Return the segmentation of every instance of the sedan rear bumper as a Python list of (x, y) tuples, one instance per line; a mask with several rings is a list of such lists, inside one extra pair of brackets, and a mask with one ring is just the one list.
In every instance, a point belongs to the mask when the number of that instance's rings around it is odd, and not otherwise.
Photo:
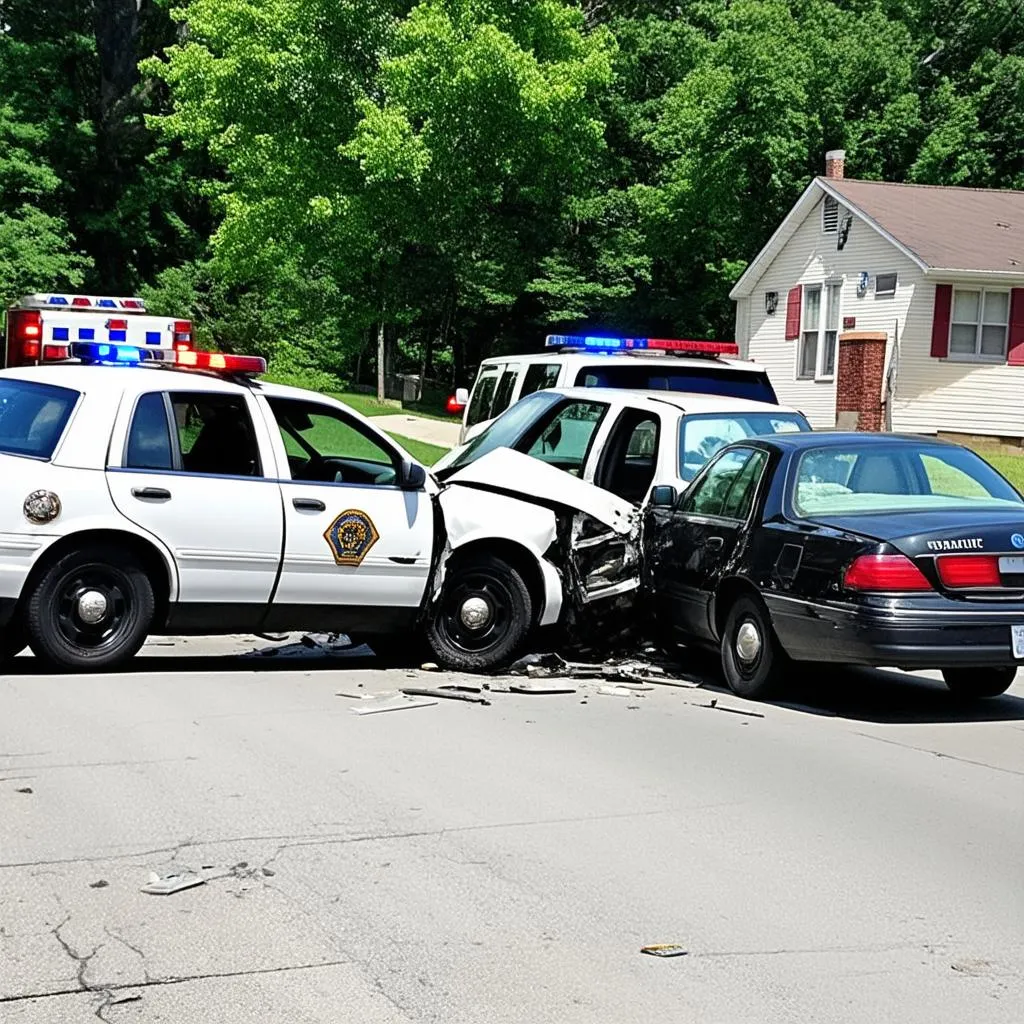
[(1004, 606), (965, 609), (961, 603), (939, 598), (934, 608), (893, 608), (816, 604), (765, 595), (782, 648), (795, 660), (917, 669), (1005, 666), (1022, 663), (1013, 657), (1011, 625), (1024, 625), (1024, 606), (1009, 609)]

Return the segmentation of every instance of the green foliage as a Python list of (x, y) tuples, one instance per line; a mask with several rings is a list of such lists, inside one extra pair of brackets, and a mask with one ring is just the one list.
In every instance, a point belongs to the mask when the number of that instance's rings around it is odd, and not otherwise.
[(462, 385), (483, 355), (534, 348), (546, 330), (620, 330), (626, 333), (729, 337), (734, 317), (727, 291), (822, 165), (825, 150), (844, 147), (852, 177), (1024, 189), (1024, 28), (1017, 0), (559, 0), (177, 0), (5, 0), (0, 55), (0, 288), (6, 296), (58, 287), (142, 293), (155, 312), (193, 318), (201, 345), (266, 355), (277, 378), (331, 388), (373, 380), (381, 324), (387, 373), (418, 372)]

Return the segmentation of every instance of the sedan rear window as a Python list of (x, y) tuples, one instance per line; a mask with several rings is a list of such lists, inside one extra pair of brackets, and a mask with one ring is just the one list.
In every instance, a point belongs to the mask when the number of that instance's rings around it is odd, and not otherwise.
[(61, 387), (14, 379), (2, 379), (0, 383), (0, 452), (42, 459), (50, 459), (78, 400), (81, 392)]
[(715, 395), (778, 404), (776, 395), (766, 373), (710, 365), (706, 367), (642, 364), (630, 365), (613, 364), (587, 366), (578, 371), (575, 381), (576, 386), (647, 390), (657, 390)]
[(931, 445), (872, 445), (840, 446), (807, 450), (799, 459), (793, 491), (793, 506), (799, 515), (875, 513), (881, 511), (899, 511), (1020, 507), (1024, 500), (990, 465), (973, 452), (959, 447)]

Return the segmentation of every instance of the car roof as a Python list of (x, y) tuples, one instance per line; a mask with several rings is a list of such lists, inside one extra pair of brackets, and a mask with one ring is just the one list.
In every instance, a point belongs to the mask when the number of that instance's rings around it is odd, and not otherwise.
[(670, 405), (689, 415), (708, 413), (770, 412), (802, 415), (795, 408), (753, 400), (719, 395), (673, 391), (582, 387), (560, 387), (547, 390), (569, 397), (588, 400), (598, 400), (629, 407), (657, 409), (659, 405)]
[(942, 440), (932, 436), (892, 433), (883, 433), (848, 431), (816, 431), (802, 434), (794, 433), (778, 434), (759, 439), (762, 443), (774, 445), (781, 449), (804, 449), (838, 447), (873, 447), (887, 445), (962, 447), (953, 442)]
[(755, 362), (724, 355), (706, 356), (688, 356), (650, 352), (592, 352), (583, 350), (563, 351), (551, 349), (545, 351), (489, 357), (481, 361), (480, 367), (499, 365), (511, 362), (532, 363), (593, 363), (597, 365), (608, 363), (627, 365), (642, 364), (653, 364), (666, 367), (707, 368), (728, 368), (744, 371), (766, 372), (764, 366)]

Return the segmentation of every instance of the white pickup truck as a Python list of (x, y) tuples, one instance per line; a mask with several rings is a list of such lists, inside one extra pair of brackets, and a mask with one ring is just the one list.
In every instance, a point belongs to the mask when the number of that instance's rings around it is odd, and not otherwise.
[(488, 668), (511, 660), (534, 627), (557, 624), (573, 598), (560, 537), (565, 522), (585, 513), (622, 535), (634, 529), (632, 504), (520, 453), (501, 448), (441, 484), (370, 421), (328, 396), (262, 382), (252, 376), (266, 367), (259, 358), (84, 341), (69, 344), (64, 363), (0, 370), (0, 654), (11, 656), (28, 645), (43, 662), (62, 671), (110, 668), (134, 656), (148, 634), (217, 634), (324, 629), (360, 635), (424, 637), (441, 663), (455, 668)]

